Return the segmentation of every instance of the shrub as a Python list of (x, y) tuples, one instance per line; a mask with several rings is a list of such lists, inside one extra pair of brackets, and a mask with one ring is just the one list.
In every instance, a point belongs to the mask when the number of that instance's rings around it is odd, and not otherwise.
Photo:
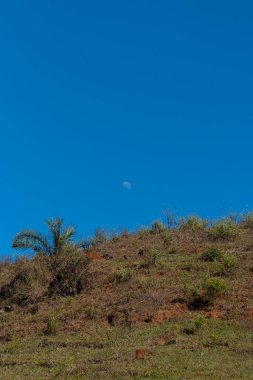
[(226, 291), (226, 286), (223, 280), (216, 277), (210, 277), (208, 276), (203, 283), (192, 289), (186, 290), (187, 294), (187, 305), (190, 310), (196, 310), (203, 309), (211, 305), (217, 297), (225, 293)]
[(36, 257), (32, 259), (23, 259), (14, 263), (10, 267), (10, 274), (8, 279), (3, 285), (0, 290), (0, 301), (4, 301), (8, 299), (8, 302), (12, 302), (22, 306), (36, 302), (46, 294), (48, 284), (51, 278), (51, 274), (45, 266), (41, 257)]
[(236, 266), (237, 262), (236, 258), (231, 254), (229, 253), (224, 253), (223, 258), (222, 256), (222, 261), (221, 274), (223, 275), (227, 275), (232, 273)]
[(49, 285), (49, 295), (57, 294), (62, 296), (66, 296), (75, 295), (79, 293), (84, 290), (87, 285), (87, 278), (89, 263), (89, 259), (81, 252), (77, 249), (71, 247), (62, 254), (54, 259), (52, 264), (49, 260), (49, 265), (51, 266), (53, 275), (53, 279)]
[(203, 328), (206, 322), (206, 318), (202, 316), (199, 316), (195, 318), (194, 322), (194, 326), (196, 330), (199, 330)]
[(185, 230), (190, 230), (194, 232), (200, 230), (205, 230), (208, 225), (208, 223), (207, 221), (195, 216), (189, 216), (188, 218), (184, 218), (180, 220), (179, 224), (179, 228)]
[(186, 327), (183, 328), (182, 331), (184, 334), (189, 335), (193, 335), (200, 330), (203, 329), (204, 325), (205, 325), (206, 321), (205, 317), (201, 316), (197, 316), (194, 321)]
[(221, 250), (215, 247), (210, 247), (202, 254), (201, 259), (205, 261), (212, 262), (221, 260), (224, 254)]
[(205, 281), (205, 282), (203, 286), (204, 291), (205, 291), (209, 301), (212, 301), (218, 296), (225, 293), (226, 291), (226, 286), (224, 280), (214, 277), (208, 277)]
[(149, 246), (142, 251), (142, 253), (144, 257), (143, 261), (139, 264), (139, 268), (144, 268), (148, 269), (157, 265), (158, 260), (159, 256), (160, 256), (159, 251), (156, 247), (152, 246)]
[(118, 269), (113, 275), (114, 281), (116, 281), (118, 283), (124, 283), (129, 281), (133, 276), (134, 272), (133, 270), (125, 269)]
[(219, 262), (219, 264), (218, 269), (216, 275), (226, 275), (232, 272), (235, 267), (237, 262), (235, 257), (231, 254), (227, 252), (225, 252), (215, 247), (210, 247), (201, 256), (202, 260), (210, 262)]
[(210, 236), (215, 239), (232, 240), (233, 240), (238, 236), (239, 232), (238, 226), (231, 220), (229, 219), (225, 219), (223, 220), (218, 221), (210, 228), (209, 232)]
[(157, 221), (153, 222), (153, 223), (151, 227), (151, 233), (157, 234), (162, 232), (166, 229), (164, 225), (161, 221)]

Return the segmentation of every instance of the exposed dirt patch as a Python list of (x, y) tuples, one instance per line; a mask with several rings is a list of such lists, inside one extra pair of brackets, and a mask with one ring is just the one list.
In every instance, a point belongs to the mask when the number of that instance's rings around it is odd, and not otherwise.
[(176, 317), (181, 317), (185, 315), (187, 311), (187, 309), (185, 305), (183, 304), (179, 304), (173, 308), (167, 309), (158, 310), (149, 320), (151, 323), (160, 324)]
[(95, 261), (102, 260), (103, 258), (101, 254), (97, 252), (93, 251), (89, 252), (87, 252), (86, 255), (90, 260)]

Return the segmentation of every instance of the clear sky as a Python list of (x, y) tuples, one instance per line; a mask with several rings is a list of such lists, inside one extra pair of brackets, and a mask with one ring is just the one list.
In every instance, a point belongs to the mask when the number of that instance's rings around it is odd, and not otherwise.
[(253, 208), (252, 144), (253, 136), (253, 25), (252, 20), (253, 6), (251, 1), (188, 1), (149, 0), (105, 1), (58, 0), (28, 1), (9, 0), (0, 2), (0, 190), (0, 254), (9, 254), (12, 236), (21, 229), (28, 227), (44, 229), (43, 221), (50, 216), (64, 216), (67, 223), (77, 225), (81, 235), (89, 234), (96, 226), (137, 228), (161, 217), (163, 209), (169, 209), (180, 215), (196, 213), (202, 216), (216, 217), (232, 211), (243, 211)]

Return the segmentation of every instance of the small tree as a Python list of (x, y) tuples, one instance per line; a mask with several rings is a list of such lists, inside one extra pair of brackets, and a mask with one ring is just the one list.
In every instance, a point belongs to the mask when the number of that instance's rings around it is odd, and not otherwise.
[(53, 257), (59, 256), (63, 253), (65, 248), (75, 244), (73, 243), (73, 239), (75, 232), (75, 228), (71, 227), (63, 228), (63, 219), (59, 218), (54, 219), (46, 221), (49, 229), (49, 234), (45, 235), (37, 231), (32, 230), (28, 229), (22, 231), (15, 236), (12, 246), (14, 249), (29, 250), (33, 251), (36, 254), (42, 254), (46, 256)]
[(45, 265), (51, 274), (51, 279), (48, 290), (50, 294), (73, 295), (79, 293), (86, 285), (85, 281), (88, 270), (89, 259), (81, 252), (83, 246), (82, 242), (76, 244), (73, 240), (75, 233), (75, 229), (72, 227), (63, 228), (63, 219), (57, 218), (52, 220), (48, 220), (47, 224), (50, 232), (46, 235), (33, 230), (24, 230), (17, 234), (13, 242), (13, 248), (24, 250), (28, 249), (35, 253), (36, 257)]

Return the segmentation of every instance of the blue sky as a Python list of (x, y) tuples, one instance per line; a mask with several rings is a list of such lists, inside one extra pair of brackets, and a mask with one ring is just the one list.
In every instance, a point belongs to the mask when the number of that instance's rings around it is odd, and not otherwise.
[[(161, 217), (163, 209), (169, 209), (180, 215), (196, 213), (202, 216), (217, 217), (231, 211), (243, 211), (253, 208), (252, 146), (253, 132), (252, 124), (253, 118), (253, 45), (252, 2), (224, 1), (129, 1), (96, 0), (89, 2), (79, 0), (43, 1), (10, 0), (0, 5), (0, 184), (1, 188), (0, 207), (0, 254), (11, 254), (10, 244), (14, 234), (25, 227), (44, 228), (43, 220), (56, 215), (64, 216), (67, 223), (77, 225), (80, 235), (90, 234), (98, 225), (108, 228), (128, 227), (132, 228), (147, 224)], [(126, 180), (132, 184), (131, 189), (121, 186)]]

